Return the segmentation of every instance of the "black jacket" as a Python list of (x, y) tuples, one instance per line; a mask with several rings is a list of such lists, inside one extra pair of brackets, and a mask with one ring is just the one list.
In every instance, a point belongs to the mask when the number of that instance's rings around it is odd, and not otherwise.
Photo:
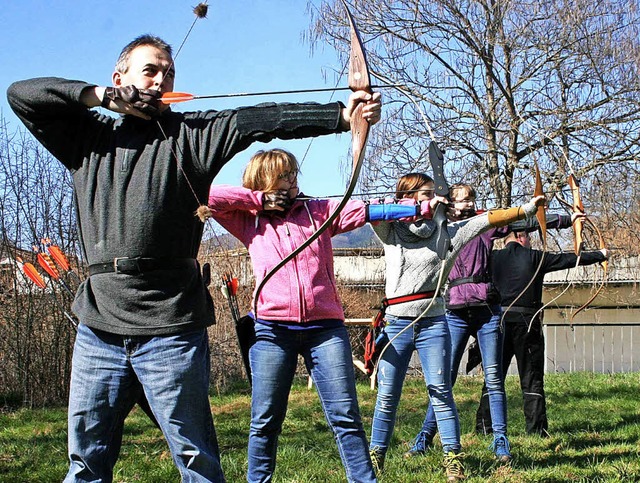
[[(565, 253), (557, 254), (526, 248), (516, 242), (510, 242), (501, 250), (493, 251), (492, 256), (492, 276), (493, 282), (502, 298), (501, 306), (509, 306), (531, 280), (539, 266), (544, 252), (544, 259), (534, 281), (516, 302), (515, 306), (538, 309), (541, 305), (544, 274), (554, 271), (571, 268), (576, 265), (577, 257), (574, 253)], [(580, 265), (588, 265), (604, 261), (606, 257), (599, 251), (589, 252), (583, 251), (580, 258)]]

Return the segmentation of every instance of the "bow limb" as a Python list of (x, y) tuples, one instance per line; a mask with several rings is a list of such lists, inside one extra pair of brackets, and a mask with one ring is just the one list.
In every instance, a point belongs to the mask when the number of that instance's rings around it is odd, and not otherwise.
[[(571, 207), (573, 213), (585, 213), (584, 207), (580, 196), (579, 183), (572, 173), (568, 179), (568, 184), (571, 190), (573, 201)], [(584, 220), (581, 218), (577, 218), (573, 223), (574, 233), (574, 248), (575, 254), (579, 256), (582, 250), (583, 244), (583, 226)]]
[[(606, 249), (606, 245), (604, 239), (604, 238), (601, 232), (595, 224), (590, 218), (589, 219), (588, 217), (587, 222), (595, 231), (598, 237), (599, 243), (599, 249), (602, 250)], [(600, 264), (604, 270), (606, 276), (606, 274), (608, 267), (608, 260), (603, 260)]]
[[(571, 316), (570, 323), (573, 324), (574, 319), (579, 313), (587, 308), (600, 293), (604, 287), (607, 279), (608, 266), (608, 262), (609, 261), (605, 260), (599, 263), (603, 269), (603, 280), (600, 286), (596, 291), (590, 298), (590, 299), (577, 309)], [(589, 226), (593, 228), (596, 233), (598, 237), (599, 243), (599, 248), (602, 250), (606, 248), (605, 242), (601, 232), (593, 222), (590, 218), (585, 218), (586, 222)]]
[[(580, 196), (579, 185), (574, 175), (572, 173), (567, 180), (572, 193), (572, 203), (569, 203), (556, 194), (556, 198), (561, 204), (570, 209), (572, 214), (579, 213), (584, 213), (584, 207)], [(580, 265), (581, 252), (583, 245), (583, 239), (582, 235), (583, 229), (583, 218), (576, 218), (573, 223), (574, 237), (574, 249), (577, 257), (574, 269)], [(567, 286), (557, 295), (548, 302), (539, 308), (531, 318), (533, 320), (548, 307), (565, 294), (571, 287), (574, 282), (567, 280)], [(571, 323), (574, 321), (572, 317)]]
[[(583, 229), (585, 223), (595, 231), (598, 237), (599, 243), (599, 247), (601, 250), (606, 248), (603, 236), (600, 231), (590, 218), (587, 217), (583, 218), (578, 218), (573, 222), (574, 234), (574, 249), (577, 256), (576, 267), (579, 265), (582, 251), (584, 247), (583, 234)], [(572, 193), (572, 204), (568, 203), (560, 197), (556, 195), (556, 199), (569, 208), (572, 213), (585, 213), (584, 205), (581, 199), (578, 180), (572, 173), (567, 181)], [(602, 284), (600, 286), (587, 302), (578, 308), (570, 317), (570, 325), (572, 325), (577, 314), (586, 309), (602, 290), (607, 279), (608, 261), (606, 260), (600, 263), (604, 272)], [(573, 282), (571, 282), (554, 300), (558, 298), (568, 290)]]
[[(438, 256), (442, 261), (446, 260), (448, 252), (451, 250), (451, 241), (447, 226), (446, 205), (442, 203), (438, 203), (436, 207), (432, 218), (437, 227), (436, 238), (436, 249)], [(449, 187), (444, 174), (444, 156), (434, 140), (429, 145), (429, 159), (432, 167), (435, 187), (435, 194), (448, 198), (449, 196)]]
[[(584, 222), (593, 228), (597, 235), (599, 240), (599, 248), (602, 249), (606, 248), (603, 236), (600, 231), (590, 218), (578, 218), (573, 222), (574, 232), (574, 248), (575, 252), (578, 257), (578, 262), (582, 251), (584, 247), (583, 234)], [(580, 195), (579, 182), (575, 176), (571, 174), (568, 179), (568, 184), (572, 192), (573, 201), (572, 204), (572, 212), (585, 214), (585, 210)], [(591, 303), (597, 297), (604, 287), (607, 276), (608, 261), (601, 262), (604, 272), (603, 281), (601, 285), (587, 302), (581, 306), (571, 315), (570, 324), (572, 324), (577, 314), (586, 309)]]
[[(533, 284), (539, 274), (544, 262), (547, 246), (547, 235), (546, 216), (545, 205), (543, 205), (538, 207), (536, 215), (539, 225), (540, 233), (543, 244), (542, 255), (535, 271), (533, 275), (527, 284), (502, 314), (500, 322), (500, 327), (503, 327), (505, 317), (508, 312)], [(536, 160), (534, 160), (535, 176), (534, 196), (545, 196), (542, 184), (539, 166)], [(532, 317), (529, 323), (528, 331), (531, 331), (532, 322), (536, 319)]]
[[(546, 216), (545, 205), (543, 205), (538, 207), (536, 215), (539, 225), (541, 233), (541, 237), (543, 242), (543, 252), (547, 247), (547, 235)], [(537, 161), (534, 161), (535, 171), (535, 183), (534, 196), (544, 196), (545, 194), (542, 185), (540, 170)]]
[[(265, 276), (257, 287), (255, 292), (253, 304), (254, 318), (258, 318), (257, 306), (260, 294), (265, 285), (273, 276), (280, 269), (313, 243), (324, 231), (330, 227), (348, 202), (357, 184), (364, 159), (366, 144), (368, 137), (370, 126), (369, 122), (361, 115), (365, 104), (359, 103), (350, 115), (350, 127), (352, 135), (352, 154), (353, 160), (351, 177), (346, 190), (340, 202), (334, 211), (308, 239), (271, 269)], [(370, 77), (364, 47), (353, 17), (345, 1), (342, 0), (349, 22), (351, 34), (351, 39), (348, 80), (350, 89), (355, 92), (362, 90), (372, 93)]]

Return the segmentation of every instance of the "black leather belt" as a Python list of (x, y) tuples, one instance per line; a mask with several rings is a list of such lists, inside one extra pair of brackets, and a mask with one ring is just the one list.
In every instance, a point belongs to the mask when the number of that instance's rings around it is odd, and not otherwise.
[(137, 257), (133, 258), (125, 257), (118, 257), (108, 262), (89, 265), (89, 276), (105, 273), (119, 273), (135, 275), (156, 270), (193, 268), (197, 268), (197, 261), (192, 258), (170, 258), (166, 259), (160, 258), (153, 258)]
[(448, 282), (448, 287), (450, 288), (464, 284), (471, 283), (487, 283), (491, 282), (491, 278), (486, 275), (474, 275), (474, 276), (459, 278)]

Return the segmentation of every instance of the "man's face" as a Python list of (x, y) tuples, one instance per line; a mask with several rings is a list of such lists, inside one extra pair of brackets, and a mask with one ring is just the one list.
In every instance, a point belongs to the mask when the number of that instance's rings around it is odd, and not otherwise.
[[(112, 78), (114, 86), (121, 87), (133, 85), (139, 89), (154, 89), (163, 93), (173, 91), (175, 72), (171, 58), (166, 52), (151, 45), (142, 45), (134, 49), (131, 53), (129, 59), (129, 67), (126, 73), (114, 72)], [(159, 108), (162, 112), (169, 107), (168, 105), (159, 104)]]

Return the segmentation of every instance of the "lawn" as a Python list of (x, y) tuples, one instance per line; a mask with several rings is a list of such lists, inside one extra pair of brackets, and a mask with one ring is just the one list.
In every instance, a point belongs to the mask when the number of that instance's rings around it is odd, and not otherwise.
[[(547, 397), (551, 436), (545, 439), (525, 435), (518, 381), (510, 376), (507, 381), (510, 438), (514, 460), (511, 466), (501, 466), (494, 461), (488, 448), (492, 438), (473, 434), (473, 422), (481, 385), (479, 378), (459, 377), (455, 392), (461, 418), (462, 438), (468, 482), (603, 482), (640, 481), (640, 374), (602, 375), (576, 373), (547, 376)], [(4, 483), (60, 482), (66, 473), (66, 410), (54, 409), (5, 411), (0, 414), (0, 481)], [(343, 482), (345, 478), (335, 444), (326, 424), (315, 391), (309, 391), (301, 380), (292, 391), (287, 418), (280, 441), (275, 482)], [(403, 460), (402, 454), (421, 424), (425, 408), (426, 390), (421, 379), (410, 379), (405, 386), (392, 447), (380, 482), (445, 482), (439, 449), (432, 450), (425, 457)], [(180, 481), (162, 436), (141, 411), (136, 411), (127, 419), (121, 456), (115, 471), (115, 482), (173, 482)], [(250, 399), (247, 386), (239, 385), (230, 393), (212, 396), (212, 405), (222, 452), (222, 463), (229, 483), (245, 481), (246, 447), (250, 408)], [(375, 396), (366, 383), (359, 384), (359, 397), (366, 428), (369, 432)]]

